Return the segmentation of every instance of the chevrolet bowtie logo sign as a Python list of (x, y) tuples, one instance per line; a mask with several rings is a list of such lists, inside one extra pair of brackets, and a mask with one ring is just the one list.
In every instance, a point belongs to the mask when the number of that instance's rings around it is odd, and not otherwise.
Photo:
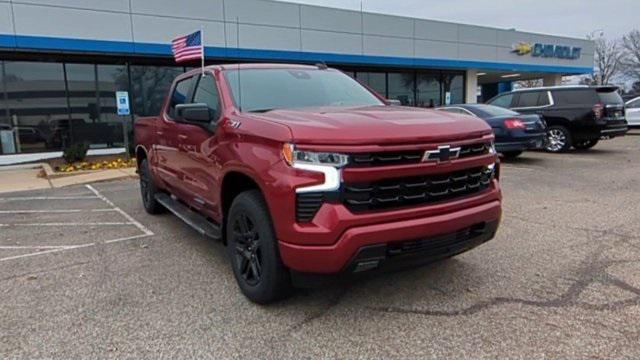
[(458, 158), (460, 153), (460, 147), (452, 148), (448, 145), (439, 146), (437, 150), (426, 151), (422, 159), (423, 162), (431, 161), (444, 162), (448, 161), (452, 159)]

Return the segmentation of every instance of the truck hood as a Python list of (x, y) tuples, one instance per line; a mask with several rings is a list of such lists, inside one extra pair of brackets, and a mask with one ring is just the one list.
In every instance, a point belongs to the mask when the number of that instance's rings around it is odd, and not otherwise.
[(416, 108), (393, 106), (373, 106), (356, 108), (334, 107), (309, 108), (277, 110), (251, 115), (260, 119), (278, 123), (289, 127), (295, 142), (307, 144), (357, 145), (443, 142), (461, 140), (483, 136), (491, 133), (491, 129), (483, 120), (468, 116), (453, 114), (439, 111)]

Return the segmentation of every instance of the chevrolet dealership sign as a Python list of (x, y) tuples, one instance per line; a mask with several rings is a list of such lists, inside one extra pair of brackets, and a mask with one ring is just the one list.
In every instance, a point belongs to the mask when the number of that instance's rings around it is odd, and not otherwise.
[(513, 45), (511, 51), (519, 55), (526, 55), (530, 53), (532, 57), (553, 58), (576, 60), (580, 58), (581, 54), (581, 48), (562, 45), (535, 43), (520, 42)]

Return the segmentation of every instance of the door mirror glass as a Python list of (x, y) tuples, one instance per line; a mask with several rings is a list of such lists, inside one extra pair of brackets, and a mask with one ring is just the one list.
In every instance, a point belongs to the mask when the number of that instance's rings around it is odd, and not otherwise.
[(209, 109), (207, 105), (203, 103), (194, 103), (192, 104), (184, 104), (176, 105), (175, 109), (177, 117), (182, 121), (187, 123), (191, 123), (199, 125), (208, 125), (211, 121), (211, 115)]

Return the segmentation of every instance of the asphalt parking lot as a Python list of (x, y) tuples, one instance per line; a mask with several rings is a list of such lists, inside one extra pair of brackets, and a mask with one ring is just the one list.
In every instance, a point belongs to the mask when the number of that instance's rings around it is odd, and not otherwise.
[(592, 151), (556, 155), (534, 152), (502, 165), (504, 216), (497, 237), (487, 244), (452, 259), (425, 267), (314, 290), (300, 291), (290, 299), (267, 307), (252, 304), (239, 293), (222, 245), (201, 237), (172, 215), (150, 216), (142, 210), (136, 181), (130, 180), (51, 190), (4, 194), (0, 201), (0, 358), (192, 357), (205, 358), (416, 358), (431, 357), (584, 358), (589, 357), (640, 358), (640, 130), (630, 136), (601, 143)]

